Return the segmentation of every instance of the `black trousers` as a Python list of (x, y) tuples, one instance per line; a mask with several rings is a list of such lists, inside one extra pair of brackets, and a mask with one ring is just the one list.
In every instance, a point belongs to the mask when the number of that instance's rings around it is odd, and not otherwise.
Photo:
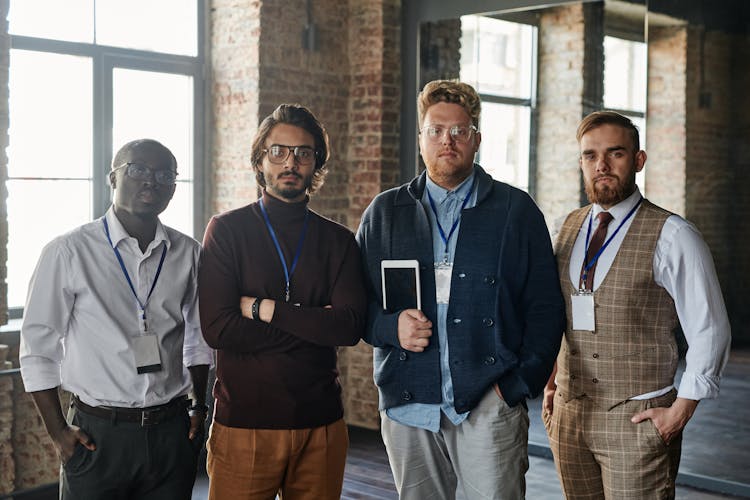
[(72, 456), (61, 468), (60, 487), (60, 499), (68, 500), (190, 500), (197, 469), (197, 458), (203, 443), (203, 435), (198, 435), (192, 442), (188, 437), (190, 421), (186, 411), (177, 413), (174, 417), (156, 425), (141, 427), (139, 423), (113, 422), (104, 418), (93, 416), (71, 407), (68, 416), (68, 422), (79, 427), (90, 436), (97, 448), (93, 452), (78, 444)]

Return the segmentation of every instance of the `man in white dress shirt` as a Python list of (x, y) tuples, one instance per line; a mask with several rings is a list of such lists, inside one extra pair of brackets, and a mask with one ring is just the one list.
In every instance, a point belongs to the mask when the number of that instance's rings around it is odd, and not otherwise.
[[(637, 129), (627, 117), (612, 112), (595, 112), (583, 119), (576, 133), (581, 152), (580, 160), (587, 196), (592, 204), (569, 213), (559, 233), (555, 245), (568, 322), (556, 369), (545, 390), (542, 414), (566, 499), (674, 498), (682, 432), (701, 399), (717, 397), (720, 376), (729, 355), (730, 327), (710, 251), (696, 228), (682, 218), (656, 206), (642, 197), (635, 183), (635, 174), (643, 169), (647, 154), (640, 149)], [(678, 388), (673, 387), (677, 363), (677, 347), (673, 330), (680, 325), (688, 343), (685, 371)]]
[[(197, 275), (199, 244), (193, 239), (160, 223), (158, 215), (165, 210), (175, 191), (176, 161), (170, 150), (155, 140), (145, 139), (126, 143), (115, 156), (109, 178), (115, 196), (105, 216), (59, 237), (45, 246), (30, 284), (21, 333), (20, 364), (25, 389), (32, 394), (61, 460), (61, 499), (190, 499), (199, 452), (202, 445), (207, 372), (213, 357), (200, 332), (197, 302)], [(63, 416), (57, 389), (61, 388), (74, 394), (67, 420)], [(193, 388), (193, 406), (186, 396)]]

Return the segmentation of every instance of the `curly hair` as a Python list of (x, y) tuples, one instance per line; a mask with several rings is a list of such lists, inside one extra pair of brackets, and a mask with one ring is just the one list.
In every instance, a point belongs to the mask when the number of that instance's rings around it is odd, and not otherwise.
[(462, 82), (450, 80), (435, 80), (426, 84), (418, 96), (418, 115), (420, 128), (422, 127), (427, 110), (431, 106), (440, 102), (444, 102), (458, 104), (464, 109), (471, 119), (474, 126), (479, 128), (479, 122), (481, 111), (481, 103), (479, 95), (472, 86)]

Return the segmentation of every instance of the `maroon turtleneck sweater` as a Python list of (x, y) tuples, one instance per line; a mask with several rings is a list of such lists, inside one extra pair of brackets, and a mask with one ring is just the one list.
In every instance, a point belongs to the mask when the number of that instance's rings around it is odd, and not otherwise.
[[(259, 206), (258, 202), (212, 217), (205, 232), (199, 277), (199, 304), (202, 330), (207, 343), (217, 350), (216, 382), (214, 388), (216, 421), (229, 427), (277, 429), (310, 428), (329, 424), (343, 417), (336, 363), (336, 346), (356, 344), (363, 333), (367, 308), (360, 254), (353, 235), (347, 228), (310, 211), (306, 235), (297, 265), (291, 279), (290, 301), (285, 303), (285, 277), (282, 265)], [(263, 202), (290, 269), (303, 226), (307, 202), (286, 203), (264, 193)], [(240, 296), (267, 298), (276, 300), (273, 320), (267, 323), (242, 317), (240, 309)]]

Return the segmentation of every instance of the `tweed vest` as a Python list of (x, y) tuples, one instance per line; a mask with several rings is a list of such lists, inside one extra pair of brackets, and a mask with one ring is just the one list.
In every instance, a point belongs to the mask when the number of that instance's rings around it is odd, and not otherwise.
[(558, 368), (556, 379), (560, 393), (566, 401), (586, 395), (602, 408), (610, 409), (632, 397), (661, 389), (673, 383), (678, 357), (674, 331), (678, 323), (674, 302), (666, 290), (655, 283), (653, 275), (653, 258), (657, 242), (663, 226), (670, 213), (644, 200), (634, 218), (611, 266), (600, 286), (594, 293), (595, 331), (572, 330), (571, 297), (577, 285), (571, 284), (569, 269), (571, 253), (580, 229), (591, 209), (591, 205), (574, 211), (568, 216), (559, 233), (555, 247), (562, 290), (568, 314), (566, 330), (557, 362)]

